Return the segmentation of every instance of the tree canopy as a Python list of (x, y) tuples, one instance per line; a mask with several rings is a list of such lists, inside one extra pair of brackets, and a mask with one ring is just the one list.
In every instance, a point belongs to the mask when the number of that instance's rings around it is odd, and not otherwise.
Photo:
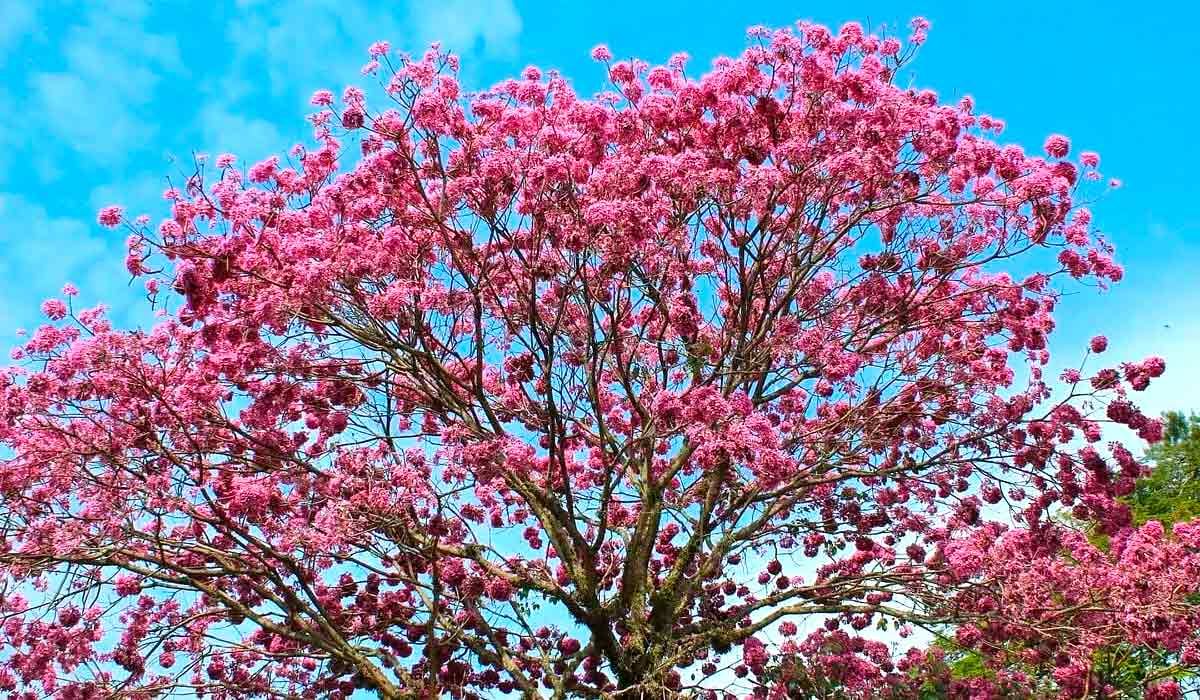
[[(1141, 652), (1200, 662), (1192, 595), (1200, 588), (1200, 523), (1139, 523), (1127, 503), (1146, 467), (1123, 445), (1102, 443), (1103, 424), (1119, 423), (1156, 442), (1164, 430), (1129, 398), (1165, 372), (1162, 359), (1104, 363), (1105, 338), (1093, 339), (1085, 368), (1047, 377), (1048, 342), (1063, 289), (1118, 281), (1123, 275), (1086, 204), (1105, 189), (1098, 156), (1052, 134), (1039, 154), (999, 141), (1004, 122), (907, 84), (905, 69), (928, 24), (918, 19), (906, 44), (853, 25), (752, 31), (749, 48), (694, 77), (682, 53), (659, 67), (593, 50), (611, 85), (596, 97), (579, 96), (563, 76), (533, 68), (480, 94), (463, 95), (457, 58), (436, 47), (416, 58), (374, 44), (365, 70), (380, 86), (314, 94), (313, 143), (241, 169), (233, 154), (206, 160), (166, 194), (171, 211), (158, 222), (106, 206), (98, 222), (128, 234), (127, 267), (162, 314), (150, 329), (116, 329), (101, 308), (77, 309), (74, 287), (41, 306), (48, 320), (23, 343), (0, 378), (0, 689), (17, 698), (270, 698), (589, 697), (926, 697), (933, 677), (951, 697), (1097, 696), (1096, 653), (1123, 640)], [(947, 626), (993, 673), (965, 680), (950, 676), (940, 649), (917, 644), (913, 631)], [(1104, 548), (1055, 516), (1063, 511), (1109, 538)], [(1163, 681), (1146, 693), (1160, 699), (1179, 694)]]

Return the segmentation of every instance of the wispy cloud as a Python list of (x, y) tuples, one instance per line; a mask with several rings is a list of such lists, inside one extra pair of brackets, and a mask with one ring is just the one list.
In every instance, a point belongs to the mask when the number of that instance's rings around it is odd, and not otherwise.
[(38, 300), (57, 294), (64, 282), (71, 281), (81, 289), (85, 300), (116, 302), (127, 296), (122, 290), (126, 281), (121, 262), (121, 237), (72, 218), (53, 216), (42, 206), (18, 195), (0, 193), (0, 244), (5, 252), (0, 258), (0, 346), (6, 345), (2, 340), (12, 339), (15, 327), (35, 324), (38, 320)]
[[(227, 151), (236, 154), (245, 163), (251, 163), (268, 155), (282, 151), (290, 146), (280, 129), (273, 123), (263, 118), (253, 117), (232, 111), (222, 103), (211, 102), (202, 109), (199, 117), (203, 138), (203, 145), (211, 156)], [(299, 119), (294, 119), (295, 123), (300, 124)]]
[(413, 28), (412, 39), (422, 45), (438, 40), (455, 52), (507, 58), (516, 55), (518, 37), (522, 28), (521, 18), (511, 0), (444, 0), (436, 3), (413, 2), (409, 7), (409, 20)]
[(443, 0), (439, 2), (410, 2), (400, 10), (389, 13), (386, 5), (346, 2), (342, 0), (239, 0), (239, 13), (226, 32), (234, 46), (239, 72), (244, 75), (264, 74), (271, 93), (278, 97), (306, 97), (316, 88), (337, 88), (353, 80), (366, 60), (366, 47), (376, 40), (387, 39), (396, 47), (419, 51), (432, 41), (439, 40), (448, 48), (463, 55), (510, 56), (515, 53), (522, 24), (513, 0)]
[[(91, 220), (97, 207), (113, 203), (127, 205), (130, 215), (145, 212), (156, 218), (166, 212), (160, 196), (167, 176), (190, 170), (190, 163), (169, 164), (160, 156), (188, 160), (192, 149), (209, 153), (234, 152), (246, 163), (285, 150), (310, 132), (301, 118), (311, 91), (361, 81), (358, 74), (370, 43), (385, 38), (398, 48), (419, 51), (435, 39), (465, 57), (512, 57), (523, 25), (512, 0), (450, 0), (436, 3), (402, 2), (389, 7), (355, 0), (234, 0), (235, 11), (225, 16), (219, 8), (208, 16), (223, 24), (199, 30), (225, 41), (201, 45), (191, 42), (167, 11), (148, 0), (82, 0), (72, 7), (36, 0), (0, 0), (0, 65), (8, 69), (0, 88), (0, 102), (24, 105), (40, 118), (39, 128), (0, 131), (0, 187), (12, 194), (0, 194), (0, 238), (6, 249), (3, 264), (10, 286), (0, 283), (0, 332), (36, 317), (36, 300), (54, 293), (69, 279), (95, 298), (114, 301), (125, 297), (119, 237), (106, 240)], [(44, 202), (38, 190), (53, 181), (57, 189), (68, 177), (75, 194)], [(6, 181), (9, 165), (20, 169)]]
[(156, 122), (145, 114), (165, 76), (183, 72), (183, 65), (176, 40), (173, 36), (151, 32), (146, 27), (150, 5), (136, 0), (122, 0), (115, 2), (95, 2), (83, 12), (81, 22), (70, 27), (60, 39), (62, 64), (59, 69), (34, 73), (30, 78), (30, 90), (48, 129), (60, 142), (77, 153), (102, 161), (122, 161), (131, 150), (151, 141), (157, 131)]
[(4, 67), (11, 57), (12, 53), (26, 37), (35, 32), (37, 15), (39, 8), (39, 3), (32, 0), (6, 0), (0, 4), (0, 10), (5, 18), (0, 23), (0, 67)]
[(108, 205), (117, 205), (123, 207), (130, 218), (143, 214), (149, 215), (153, 218), (165, 214), (168, 210), (168, 203), (161, 197), (168, 186), (166, 174), (137, 177), (117, 183), (99, 186), (93, 189), (89, 197), (90, 209), (96, 211)]
[(371, 5), (331, 0), (238, 0), (239, 14), (230, 23), (227, 34), (233, 45), (235, 56), (234, 70), (243, 77), (266, 76), (265, 85), (275, 97), (306, 97), (314, 89), (340, 86), (357, 75), (357, 69), (366, 62), (366, 47), (377, 39), (402, 33), (401, 26), (383, 5)]

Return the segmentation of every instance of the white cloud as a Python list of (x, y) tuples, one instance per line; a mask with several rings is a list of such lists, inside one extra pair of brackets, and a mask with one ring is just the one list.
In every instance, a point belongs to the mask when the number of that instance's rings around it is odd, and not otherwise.
[(75, 151), (99, 160), (116, 160), (132, 148), (149, 141), (156, 130), (152, 119), (144, 118), (142, 111), (153, 99), (155, 90), (165, 75), (183, 71), (175, 37), (148, 32), (144, 26), (149, 6), (133, 0), (92, 5), (83, 15), (83, 22), (70, 28), (61, 41), (65, 63), (64, 70), (35, 73), (30, 79), (30, 89), (51, 133)]
[[(13, 164), (16, 160), (14, 151), (19, 135), (17, 129), (0, 129), (0, 186), (4, 185), (12, 174)], [(11, 94), (0, 85), (0, 104), (11, 105), (16, 103)]]
[(33, 86), (50, 129), (60, 138), (76, 150), (99, 159), (107, 159), (119, 156), (140, 134), (145, 137), (153, 136), (153, 124), (142, 124), (126, 103), (116, 96), (97, 89), (96, 84), (78, 75), (67, 73), (38, 74), (34, 79)]
[(4, 0), (0, 5), (0, 13), (4, 18), (0, 25), (0, 66), (4, 66), (8, 60), (14, 48), (20, 45), (21, 41), (35, 32), (38, 8), (38, 3), (31, 0)]
[(359, 69), (369, 60), (366, 47), (378, 40), (388, 40), (397, 51), (422, 52), (431, 41), (440, 40), (445, 48), (465, 56), (509, 56), (514, 53), (522, 22), (512, 0), (450, 0), (446, 2), (397, 4), (391, 13), (387, 7), (345, 0), (237, 0), (237, 15), (228, 23), (226, 35), (233, 48), (233, 60), (225, 76), (206, 84), (209, 100), (197, 113), (195, 123), (201, 133), (203, 150), (212, 156), (225, 151), (236, 154), (244, 166), (285, 150), (310, 137), (310, 129), (299, 116), (308, 109), (306, 100), (316, 88), (338, 91), (347, 84), (369, 85), (372, 79), (362, 78)]
[(522, 25), (521, 19), (511, 0), (445, 0), (437, 3), (414, 3), (410, 5), (410, 20), (416, 31), (414, 39), (423, 45), (435, 41), (441, 41), (445, 47), (460, 53), (478, 53), (477, 44), (481, 42), (483, 55), (509, 57), (515, 54)]
[(389, 40), (394, 48), (419, 53), (433, 40), (441, 40), (446, 48), (463, 55), (510, 56), (515, 50), (522, 23), (512, 0), (445, 0), (431, 3), (412, 0), (402, 16), (393, 16), (376, 5), (335, 0), (294, 0), (270, 3), (264, 0), (241, 0), (238, 4), (242, 11), (229, 27), (228, 35), (234, 44), (240, 67), (247, 74), (255, 68), (265, 72), (268, 87), (275, 96), (306, 97), (316, 88), (334, 89), (354, 81), (367, 58), (366, 49), (375, 40)]
[(241, 11), (229, 26), (228, 35), (234, 45), (237, 61), (235, 68), (244, 76), (265, 74), (267, 87), (274, 96), (304, 97), (316, 88), (335, 88), (358, 76), (357, 69), (367, 61), (366, 48), (372, 41), (401, 33), (399, 25), (382, 8), (332, 0), (291, 0), (282, 2), (238, 2)]
[(280, 153), (292, 145), (275, 125), (265, 119), (245, 116), (231, 111), (221, 103), (211, 102), (202, 109), (199, 117), (205, 151), (212, 157), (224, 152), (232, 153), (238, 156), (242, 165), (249, 165), (269, 155)]
[(130, 295), (124, 288), (128, 278), (124, 271), (121, 254), (122, 236), (78, 220), (50, 215), (44, 207), (18, 195), (0, 193), (0, 244), (6, 252), (0, 258), (0, 340), (14, 339), (12, 333), (19, 326), (32, 326), (40, 322), (38, 307), (39, 300), (58, 294), (65, 282), (74, 282), (81, 290), (85, 304), (103, 301), (114, 307), (124, 306)]
[(145, 176), (131, 180), (99, 186), (93, 189), (89, 198), (91, 209), (97, 211), (105, 206), (114, 205), (122, 206), (126, 211), (126, 215), (130, 218), (147, 213), (154, 221), (164, 217), (170, 212), (169, 205), (162, 197), (163, 192), (167, 189), (168, 185), (166, 177)]

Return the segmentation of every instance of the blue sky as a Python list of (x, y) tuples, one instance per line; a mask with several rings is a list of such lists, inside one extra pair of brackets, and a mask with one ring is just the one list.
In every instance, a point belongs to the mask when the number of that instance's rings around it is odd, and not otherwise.
[(178, 175), (194, 153), (236, 152), (246, 164), (306, 139), (307, 98), (315, 88), (339, 89), (357, 78), (369, 42), (388, 38), (396, 48), (417, 51), (436, 38), (463, 56), (466, 83), (475, 89), (515, 74), (528, 64), (561, 69), (583, 94), (601, 89), (604, 75), (588, 56), (591, 46), (606, 42), (617, 55), (662, 61), (678, 50), (691, 53), (696, 68), (743, 47), (748, 25), (782, 26), (802, 17), (836, 26), (848, 20), (900, 28), (915, 14), (929, 17), (934, 27), (908, 78), (916, 85), (936, 89), (947, 101), (970, 93), (981, 111), (1003, 118), (1009, 127), (1004, 137), (1035, 151), (1050, 132), (1070, 135), (1076, 149), (1099, 151), (1104, 172), (1126, 183), (1095, 207), (1097, 222), (1117, 245), (1127, 279), (1107, 294), (1080, 289), (1059, 308), (1060, 329), (1050, 345), (1060, 362), (1075, 364), (1093, 332), (1110, 335), (1112, 356), (1133, 359), (1156, 353), (1168, 359), (1167, 380), (1145, 393), (1144, 403), (1150, 410), (1200, 408), (1200, 369), (1191, 360), (1200, 344), (1200, 215), (1193, 206), (1200, 141), (1191, 130), (1200, 95), (1194, 71), (1200, 51), (1193, 37), (1200, 10), (1177, 3), (1074, 3), (874, 2), (840, 3), (651, 1), (533, 2), (518, 0), (455, 0), (369, 3), (346, 0), (183, 2), (0, 0), (0, 102), (8, 106), (8, 127), (0, 131), (0, 345), (8, 346), (14, 329), (38, 323), (37, 305), (69, 280), (81, 287), (83, 303), (103, 300), (128, 319), (138, 304), (122, 267), (122, 237), (95, 225), (97, 207), (115, 202), (157, 218), (166, 212), (160, 197), (167, 175)]

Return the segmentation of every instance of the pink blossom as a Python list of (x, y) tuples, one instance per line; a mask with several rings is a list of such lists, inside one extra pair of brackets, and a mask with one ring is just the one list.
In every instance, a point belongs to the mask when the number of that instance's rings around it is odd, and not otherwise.
[(68, 628), (72, 627), (78, 623), (82, 618), (82, 612), (78, 607), (72, 606), (68, 606), (59, 610), (58, 617), (59, 624)]
[(1172, 679), (1167, 679), (1156, 682), (1147, 688), (1143, 696), (1145, 700), (1178, 700), (1183, 697), (1178, 682)]
[(513, 594), (514, 590), (512, 586), (506, 579), (499, 578), (489, 579), (486, 585), (486, 591), (488, 596), (494, 600), (505, 601), (509, 600)]
[(60, 320), (66, 317), (68, 310), (67, 305), (62, 301), (58, 299), (48, 299), (42, 303), (41, 308), (44, 315), (51, 320)]
[(128, 596), (137, 595), (141, 590), (141, 584), (138, 578), (130, 574), (120, 574), (114, 580), (114, 590), (118, 596)]
[(110, 228), (114, 228), (119, 225), (123, 216), (123, 208), (115, 205), (102, 208), (99, 213), (97, 219), (100, 225)]
[(1070, 141), (1064, 136), (1057, 134), (1047, 137), (1043, 146), (1045, 152), (1050, 156), (1056, 158), (1065, 158), (1069, 152), (1070, 148)]
[(743, 663), (750, 668), (763, 668), (769, 659), (769, 656), (765, 646), (761, 641), (754, 637), (749, 637), (743, 643)]
[(277, 156), (272, 156), (257, 163), (250, 168), (248, 175), (251, 182), (260, 183), (266, 182), (272, 178), (276, 172), (278, 166), (279, 160)]
[(924, 43), (926, 39), (927, 32), (931, 25), (929, 21), (923, 17), (915, 17), (910, 22), (910, 27), (913, 31), (909, 37), (909, 43), (915, 46), (918, 46)]

